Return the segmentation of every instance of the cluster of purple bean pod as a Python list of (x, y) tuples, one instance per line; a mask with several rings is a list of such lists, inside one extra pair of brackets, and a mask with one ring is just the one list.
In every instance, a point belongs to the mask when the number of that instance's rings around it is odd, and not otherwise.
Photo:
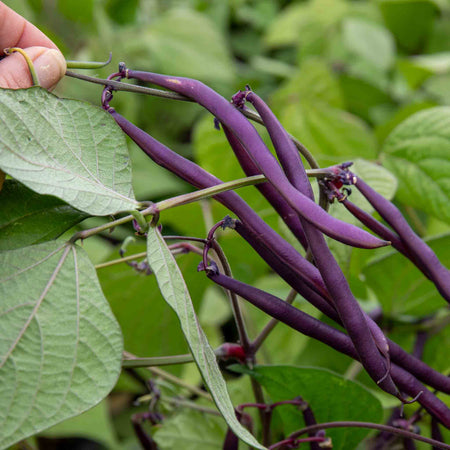
[[(398, 209), (350, 171), (350, 162), (329, 168), (329, 176), (321, 181), (322, 188), (332, 202), (335, 198), (378, 237), (356, 226), (340, 221), (329, 214), (314, 201), (314, 195), (300, 156), (289, 135), (263, 100), (248, 88), (235, 94), (230, 102), (209, 87), (196, 80), (131, 70), (121, 64), (118, 72), (109, 77), (134, 79), (156, 85), (185, 96), (207, 109), (221, 127), (238, 161), (248, 176), (263, 174), (267, 180), (256, 187), (277, 212), (310, 257), (306, 258), (262, 220), (233, 190), (217, 194), (214, 198), (225, 206), (237, 219), (226, 220), (226, 225), (240, 235), (287, 284), (323, 313), (344, 328), (343, 332), (303, 312), (279, 298), (241, 282), (219, 271), (216, 265), (210, 263), (208, 252), (214, 237), (215, 226), (208, 235), (201, 267), (212, 281), (248, 301), (263, 311), (301, 333), (311, 337), (360, 362), (373, 380), (382, 389), (405, 403), (416, 401), (432, 416), (434, 425), (439, 423), (450, 429), (450, 409), (430, 389), (450, 394), (450, 378), (438, 372), (387, 338), (373, 319), (363, 311), (352, 293), (348, 283), (326, 242), (324, 235), (354, 247), (372, 249), (390, 244), (419, 268), (428, 279), (432, 281), (445, 300), (450, 301), (450, 274), (433, 252), (413, 231)], [(127, 120), (108, 104), (112, 97), (112, 88), (105, 88), (102, 98), (103, 108), (109, 112), (125, 133), (154, 161), (197, 188), (204, 189), (223, 182), (191, 161), (179, 155)], [(270, 135), (278, 160), (271, 153), (252, 124), (242, 113), (246, 102), (250, 102), (259, 114)], [(388, 227), (353, 204), (340, 189), (347, 185), (355, 185), (385, 221)]]

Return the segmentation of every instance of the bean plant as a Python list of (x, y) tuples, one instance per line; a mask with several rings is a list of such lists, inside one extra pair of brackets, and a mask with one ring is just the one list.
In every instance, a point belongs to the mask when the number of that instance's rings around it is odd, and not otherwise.
[[(79, 67), (100, 70), (104, 63), (68, 62), (70, 82), (99, 87), (98, 105), (53, 95), (37, 85), (25, 90), (0, 89), (0, 170), (6, 174), (0, 194), (0, 448), (45, 448), (46, 439), (64, 436), (96, 437), (105, 448), (186, 449), (322, 449), (447, 448), (450, 429), (448, 343), (450, 288), (447, 233), (423, 239), (424, 211), (448, 221), (448, 141), (449, 107), (431, 106), (396, 120), (385, 133), (380, 156), (345, 159), (332, 151), (333, 124), (317, 139), (312, 139), (305, 124), (292, 124), (288, 116), (298, 100), (287, 87), (276, 92), (276, 101), (265, 101), (270, 95), (244, 83), (237, 92), (213, 88), (198, 79), (139, 70), (122, 62), (108, 77), (90, 76), (71, 71)], [(138, 117), (127, 117), (126, 99), (137, 97), (179, 105), (180, 110), (203, 116), (191, 141), (204, 152), (196, 159), (178, 145), (176, 151), (157, 127), (138, 127)], [(151, 185), (167, 179), (177, 187), (173, 193), (146, 197), (133, 192), (139, 170), (132, 172), (128, 146), (138, 146), (140, 159), (153, 161), (146, 182)], [(311, 103), (311, 122), (322, 105)], [(172, 118), (162, 115), (159, 120), (163, 129)], [(114, 433), (107, 415), (114, 415)]]

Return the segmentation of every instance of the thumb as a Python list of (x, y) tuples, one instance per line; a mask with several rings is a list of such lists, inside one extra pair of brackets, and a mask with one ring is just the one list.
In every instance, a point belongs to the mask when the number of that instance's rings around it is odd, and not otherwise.
[[(66, 63), (64, 57), (60, 51), (56, 49), (51, 49), (44, 47), (30, 47), (23, 49), (33, 62), (41, 86), (47, 89), (53, 88), (64, 75), (66, 70)], [(16, 52), (4, 58), (0, 62), (0, 87), (14, 89), (31, 87), (33, 83), (28, 66), (23, 56), (20, 53)]]

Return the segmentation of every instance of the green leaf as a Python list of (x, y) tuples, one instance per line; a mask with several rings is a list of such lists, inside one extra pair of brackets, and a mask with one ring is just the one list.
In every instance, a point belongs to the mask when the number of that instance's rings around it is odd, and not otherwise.
[(30, 190), (16, 180), (6, 180), (0, 193), (0, 251), (15, 249), (54, 239), (89, 215), (81, 212), (71, 207), (59, 199), (54, 197), (40, 195)]
[(223, 442), (226, 430), (223, 419), (194, 411), (184, 411), (165, 421), (163, 425), (155, 432), (153, 436), (158, 445), (161, 450), (171, 450), (175, 449), (192, 450), (216, 450), (222, 447)]
[(180, 321), (181, 327), (199, 369), (217, 407), (228, 424), (243, 441), (259, 449), (264, 449), (246, 429), (237, 421), (232, 403), (228, 394), (225, 382), (218, 366), (214, 352), (210, 346), (196, 316), (188, 290), (180, 271), (175, 261), (159, 231), (156, 227), (150, 227), (147, 239), (147, 252), (149, 264), (155, 275), (162, 294), (167, 302), (175, 311)]
[(105, 215), (136, 208), (131, 182), (131, 173), (124, 135), (109, 114), (96, 107), (76, 100), (60, 99), (41, 88), (32, 88), (24, 90), (0, 90), (0, 122), (2, 129), (0, 140), (0, 168), (38, 193), (53, 195), (60, 198), (76, 208), (92, 215)]
[[(257, 366), (252, 371), (241, 367), (240, 372), (248, 373), (260, 383), (268, 393), (272, 402), (291, 400), (298, 396), (300, 396), (309, 403), (318, 423), (324, 422), (350, 420), (373, 422), (379, 422), (382, 417), (382, 408), (378, 399), (363, 386), (325, 369), (305, 367), (285, 366)], [(346, 450), (356, 448), (358, 443), (368, 434), (369, 430), (357, 429), (326, 430), (327, 436), (331, 436), (334, 450)], [(277, 409), (283, 421), (285, 428), (285, 434), (293, 432), (302, 427), (303, 421), (302, 415), (298, 408), (291, 406), (284, 406)]]
[(417, 52), (424, 44), (432, 28), (433, 22), (437, 12), (436, 4), (431, 0), (378, 0), (379, 7), (386, 25), (389, 30), (393, 33), (399, 45), (408, 52)]
[(386, 140), (383, 147), (382, 162), (397, 178), (399, 182), (397, 198), (401, 201), (411, 206), (422, 210), (448, 223), (450, 222), (450, 211), (448, 207), (450, 199), (450, 107), (437, 107), (418, 112), (396, 127)]
[(85, 252), (79, 247), (57, 241), (0, 253), (0, 328), (2, 332), (0, 347), (0, 446), (3, 448), (66, 419), (82, 413), (102, 400), (114, 386), (120, 372), (122, 349), (122, 339), (119, 327), (102, 293), (93, 267)]
[[(419, 270), (402, 255), (396, 252), (390, 252), (370, 262), (363, 271), (368, 286), (373, 290), (382, 306), (384, 312), (388, 315), (396, 316), (404, 314), (422, 316), (429, 315), (445, 305), (445, 300), (443, 300), (433, 283), (426, 278)], [(432, 248), (444, 266), (450, 267), (450, 234), (440, 236), (426, 240), (427, 244)], [(386, 274), (395, 274), (395, 276), (386, 276)]]
[(321, 166), (330, 165), (349, 160), (357, 157), (371, 159), (376, 156), (376, 149), (375, 140), (367, 125), (359, 118), (343, 110), (331, 107), (319, 102), (305, 102), (301, 104), (289, 105), (285, 108), (280, 118), (286, 129), (300, 140), (314, 155)]
[(354, 18), (349, 18), (343, 22), (343, 37), (346, 47), (356, 56), (368, 62), (374, 66), (385, 71), (389, 70), (393, 65), (395, 58), (395, 43), (390, 33), (383, 27), (374, 23), (365, 20)]

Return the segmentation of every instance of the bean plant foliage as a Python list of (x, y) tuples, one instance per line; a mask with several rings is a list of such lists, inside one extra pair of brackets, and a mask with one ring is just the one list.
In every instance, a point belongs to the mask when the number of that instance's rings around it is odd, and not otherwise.
[(431, 0), (385, 0), (357, 3), (341, 0), (234, 2), (120, 2), (57, 2), (57, 9), (45, 2), (10, 2), (17, 10), (55, 34), (54, 39), (63, 51), (80, 59), (98, 59), (106, 42), (116, 41), (112, 64), (78, 64), (94, 70), (89, 76), (69, 71), (55, 95), (37, 86), (20, 90), (0, 89), (0, 391), (0, 448), (92, 445), (114, 449), (243, 449), (332, 448), (337, 449), (448, 448), (450, 421), (449, 334), (450, 273), (450, 97), (448, 6)]

